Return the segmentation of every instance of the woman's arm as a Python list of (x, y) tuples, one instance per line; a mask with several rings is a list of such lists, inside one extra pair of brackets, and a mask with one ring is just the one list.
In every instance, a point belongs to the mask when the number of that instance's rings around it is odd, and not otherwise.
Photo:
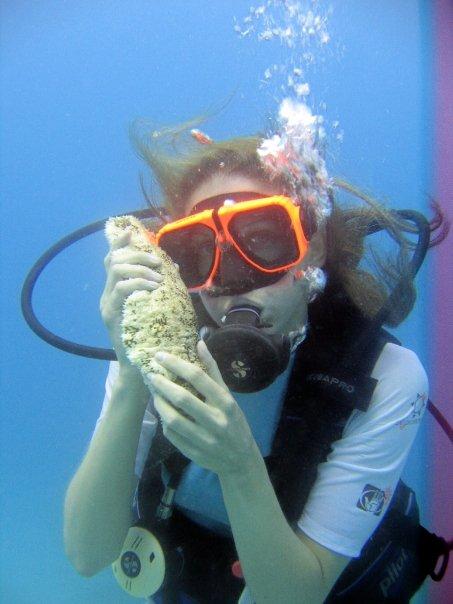
[(349, 562), (349, 558), (335, 553), (321, 546), (302, 533), (296, 535), (286, 521), (269, 478), (264, 461), (258, 449), (241, 473), (219, 475), (223, 495), (244, 577), (256, 604), (301, 604), (305, 602), (312, 604), (324, 601), (338, 577)]
[(92, 576), (114, 561), (119, 554), (132, 520), (131, 508), (133, 496), (137, 483), (134, 469), (138, 442), (149, 393), (136, 369), (123, 366), (113, 387), (111, 400), (91, 442), (85, 457), (70, 484), (66, 496), (64, 510), (64, 537), (66, 553), (71, 562), (81, 575)]
[(131, 506), (137, 479), (134, 474), (134, 467), (140, 433), (149, 393), (138, 370), (130, 364), (121, 337), (122, 309), (126, 298), (136, 290), (155, 290), (163, 279), (158, 272), (161, 260), (151, 254), (138, 251), (130, 247), (130, 233), (124, 233), (112, 245), (105, 259), (107, 278), (100, 304), (102, 318), (108, 330), (119, 364), (119, 374), (112, 389), (111, 397), (104, 415), (92, 440), (85, 458), (70, 484), (65, 501), (64, 537), (67, 555), (79, 573), (92, 576), (113, 561), (119, 554), (132, 519)]
[[(327, 461), (320, 466), (317, 480), (298, 525), (303, 529), (305, 525), (316, 534), (322, 528), (324, 538), (334, 548), (338, 546), (356, 556), (383, 518), (399, 479), (426, 406), (428, 387), (426, 374), (415, 354), (397, 345), (386, 344), (371, 375), (378, 381), (367, 413), (358, 412), (353, 414), (340, 440), (335, 443)], [(272, 602), (322, 602), (350, 559), (320, 545), (301, 532), (297, 536), (306, 551), (302, 552), (290, 534), (262, 460), (255, 453), (244, 466), (243, 473), (219, 474), (224, 498), (247, 583), (257, 604)], [(365, 486), (370, 484), (385, 493), (385, 501), (378, 514), (357, 506)], [(304, 561), (308, 549), (316, 557), (322, 570), (320, 582), (318, 572), (313, 568), (307, 579), (296, 570), (301, 567), (310, 568)]]
[(224, 384), (219, 371), (204, 343), (200, 342), (198, 349), (200, 357), (207, 369), (207, 374), (199, 368), (169, 354), (157, 354), (156, 359), (172, 372), (189, 383), (202, 397), (198, 397), (163, 376), (155, 375), (152, 379), (155, 390), (154, 405), (162, 420), (164, 434), (182, 453), (199, 465), (218, 473), (224, 499), (246, 583), (257, 604), (295, 604), (323, 602), (349, 559), (330, 551), (303, 535), (298, 536), (287, 523), (269, 479), (263, 459), (243, 413)]

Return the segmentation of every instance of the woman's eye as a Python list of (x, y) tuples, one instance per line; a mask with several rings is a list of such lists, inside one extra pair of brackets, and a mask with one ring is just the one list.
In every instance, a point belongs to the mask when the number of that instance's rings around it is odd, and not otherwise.
[(251, 241), (257, 243), (266, 243), (271, 241), (272, 237), (272, 232), (269, 230), (263, 230), (261, 229), (260, 231), (252, 232), (247, 234), (247, 238)]

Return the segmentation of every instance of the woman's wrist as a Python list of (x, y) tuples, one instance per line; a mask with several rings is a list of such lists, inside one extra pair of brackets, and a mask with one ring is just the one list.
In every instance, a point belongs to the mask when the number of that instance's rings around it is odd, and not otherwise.
[(114, 386), (115, 390), (120, 396), (122, 398), (124, 397), (136, 399), (143, 403), (146, 406), (150, 396), (149, 391), (144, 382), (140, 372), (136, 367), (128, 363), (120, 363), (118, 376)]
[(253, 483), (256, 479), (261, 480), (262, 476), (266, 473), (266, 468), (264, 460), (258, 446), (255, 441), (254, 441), (250, 449), (250, 453), (244, 458), (243, 463), (240, 468), (229, 471), (222, 472), (219, 476), (221, 484), (226, 488), (241, 488), (246, 485)]

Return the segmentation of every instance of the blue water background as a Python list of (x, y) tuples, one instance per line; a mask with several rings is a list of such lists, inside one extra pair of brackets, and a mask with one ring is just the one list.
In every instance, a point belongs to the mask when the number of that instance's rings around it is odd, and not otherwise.
[[(20, 313), (20, 289), (27, 272), (36, 258), (59, 238), (91, 221), (143, 206), (137, 175), (143, 168), (128, 142), (128, 125), (135, 117), (148, 116), (160, 124), (175, 124), (199, 114), (236, 92), (228, 106), (205, 127), (214, 139), (255, 132), (266, 127), (265, 117), (275, 113), (279, 92), (259, 87), (264, 69), (279, 61), (274, 46), (248, 39), (240, 40), (233, 30), (233, 16), (245, 17), (250, 1), (167, 0), (161, 1), (80, 0), (76, 2), (6, 0), (1, 7), (1, 131), (2, 291), (1, 302), (2, 352), (1, 375), (1, 522), (0, 601), (10, 604), (74, 604), (125, 603), (133, 600), (119, 591), (109, 570), (89, 580), (78, 577), (63, 555), (62, 514), (64, 492), (84, 453), (102, 402), (106, 363), (65, 354), (43, 343), (28, 329)], [(396, 206), (425, 210), (432, 187), (431, 16), (426, 2), (413, 0), (334, 0), (329, 29), (333, 40), (327, 57), (310, 79), (315, 99), (326, 101), (328, 119), (339, 120), (345, 140), (332, 146), (328, 161), (331, 173), (351, 180)], [(89, 344), (109, 345), (98, 311), (98, 300), (103, 287), (105, 243), (99, 234), (66, 251), (44, 274), (35, 295), (36, 312), (46, 325), (64, 337)], [(413, 348), (427, 366), (431, 317), (429, 313), (429, 266), (427, 262), (418, 279), (419, 296), (415, 311), (396, 333), (408, 347)], [(425, 496), (427, 471), (426, 429), (422, 429), (410, 458), (405, 476), (418, 493), (424, 518), (428, 518), (429, 504)]]

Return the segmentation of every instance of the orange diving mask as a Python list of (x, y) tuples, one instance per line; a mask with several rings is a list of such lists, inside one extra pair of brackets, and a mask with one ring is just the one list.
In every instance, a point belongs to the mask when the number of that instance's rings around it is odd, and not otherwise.
[[(228, 194), (221, 197), (227, 203), (216, 208), (207, 209), (165, 225), (156, 235), (157, 243), (179, 266), (181, 276), (190, 291), (197, 291), (211, 286), (219, 268), (222, 254), (233, 248), (246, 264), (262, 274), (280, 273), (298, 264), (307, 253), (308, 242), (302, 227), (300, 207), (295, 205), (291, 199), (280, 195), (253, 200), (228, 203)], [(205, 203), (201, 202), (197, 207)]]

